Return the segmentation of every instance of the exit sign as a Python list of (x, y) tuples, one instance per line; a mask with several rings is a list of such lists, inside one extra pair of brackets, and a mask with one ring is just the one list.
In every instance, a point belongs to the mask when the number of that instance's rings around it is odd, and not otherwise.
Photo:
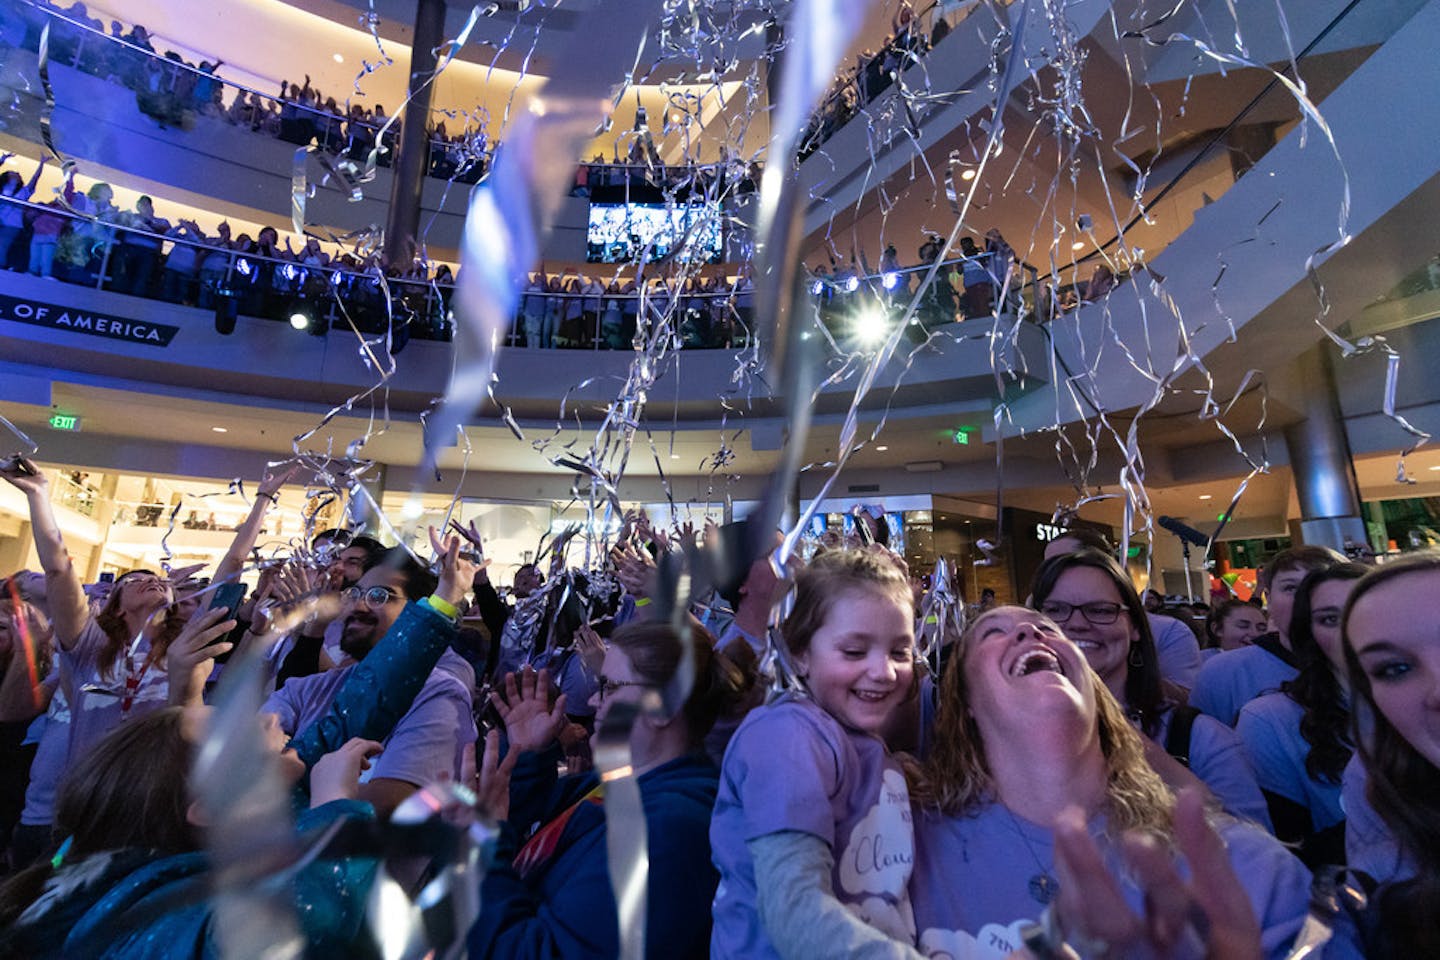
[(74, 415), (56, 413), (50, 418), (48, 422), (51, 427), (56, 430), (67, 431), (79, 431), (81, 428), (81, 421), (79, 417)]

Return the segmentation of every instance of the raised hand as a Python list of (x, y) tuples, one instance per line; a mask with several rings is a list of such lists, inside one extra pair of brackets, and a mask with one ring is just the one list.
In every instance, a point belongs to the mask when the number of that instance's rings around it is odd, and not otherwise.
[(27, 495), (44, 494), (48, 488), (48, 479), (31, 460), (17, 453), (14, 457), (0, 458), (0, 476)]
[(440, 571), (436, 592), (439, 597), (456, 606), (462, 602), (470, 589), (477, 572), (489, 562), (463, 553), (460, 548), (462, 540), (457, 536), (446, 537), (443, 542), (435, 528), (429, 527), (430, 544), (440, 562)]
[(166, 660), (169, 688), (169, 701), (172, 705), (197, 706), (202, 705), (204, 684), (212, 669), (214, 658), (231, 650), (233, 643), (216, 641), (233, 630), (237, 621), (225, 619), (226, 611), (223, 607), (214, 609), (198, 609), (167, 648)]
[(299, 469), (299, 464), (293, 463), (281, 467), (272, 473), (267, 473), (261, 480), (257, 486), (256, 495), (273, 499), (281, 488), (290, 481)]
[(370, 768), (372, 760), (384, 751), (382, 743), (357, 737), (351, 739), (338, 749), (321, 757), (312, 768), (310, 780), (311, 804), (312, 808), (334, 800), (358, 798), (358, 780), (362, 772)]
[[(485, 737), (485, 750), (474, 779), (477, 798), (477, 807), (484, 813), (497, 821), (507, 819), (509, 806), (509, 789), (512, 773), (521, 752), (512, 740), (509, 750), (504, 757), (500, 757), (500, 735), (498, 730), (490, 730)], [(474, 748), (472, 744), (469, 749), (469, 766), (475, 767)]]
[[(1144, 892), (1144, 915), (1133, 914), (1077, 810), (1066, 811), (1055, 829), (1055, 865), (1061, 886), (1057, 906), (1061, 928), (1072, 945), (1089, 944), (1093, 949), (1081, 953), (1107, 952), (1115, 955), (1202, 956), (1212, 960), (1259, 960), (1263, 955), (1260, 926), (1221, 840), (1207, 822), (1202, 792), (1187, 789), (1180, 793), (1175, 812), (1175, 838), (1193, 873), (1188, 883), (1179, 877), (1171, 852), (1149, 836), (1133, 831), (1123, 837), (1121, 848), (1131, 878)], [(1191, 920), (1198, 915), (1204, 917), (1201, 931)]]
[(604, 642), (589, 624), (581, 624), (576, 632), (574, 642), (574, 649), (581, 659), (583, 665), (590, 674), (598, 676), (602, 671), (606, 648)]
[(492, 691), (490, 699), (504, 723), (511, 750), (517, 752), (539, 752), (549, 747), (555, 740), (566, 722), (565, 709), (566, 697), (563, 693), (550, 702), (551, 684), (548, 670), (542, 669), (537, 673), (527, 665), (518, 675), (514, 673), (507, 674), (502, 684), (503, 690)]

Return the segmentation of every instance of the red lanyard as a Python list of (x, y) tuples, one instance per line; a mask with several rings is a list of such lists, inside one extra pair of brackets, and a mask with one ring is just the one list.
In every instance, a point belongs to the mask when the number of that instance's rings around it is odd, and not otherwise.
[(138, 674), (134, 672), (133, 657), (127, 655), (124, 685), (125, 691), (121, 699), (121, 719), (125, 719), (133, 705), (137, 693), (145, 676), (151, 665), (151, 660), (148, 654)]

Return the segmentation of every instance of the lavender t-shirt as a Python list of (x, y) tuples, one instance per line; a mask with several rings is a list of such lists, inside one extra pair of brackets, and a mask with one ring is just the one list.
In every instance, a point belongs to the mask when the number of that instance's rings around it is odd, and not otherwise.
[[(168, 677), (163, 657), (147, 665), (151, 650), (148, 638), (142, 638), (134, 651), (127, 656), (128, 646), (120, 651), (108, 673), (100, 672), (100, 655), (110, 641), (92, 617), (87, 622), (70, 651), (60, 651), (61, 662), (68, 669), (72, 685), (70, 738), (67, 765), (74, 766), (94, 743), (116, 728), (125, 719), (134, 719), (169, 705)], [(137, 684), (132, 697), (125, 696), (127, 676)], [(87, 692), (82, 688), (88, 685), (104, 688)]]
[[(407, 711), (384, 742), (385, 749), (362, 779), (390, 778), (421, 786), (443, 773), (459, 777), (463, 746), (477, 740), (472, 704), (473, 668), (456, 654), (446, 650)], [(354, 665), (289, 680), (266, 701), (261, 711), (279, 715), (281, 729), (292, 737), (326, 713), (337, 692), (354, 669)]]
[[(1035, 920), (1044, 908), (1031, 889), (1045, 891), (1050, 881), (1036, 881), (1040, 875), (1055, 879), (1052, 830), (1018, 817), (1000, 804), (992, 803), (967, 816), (946, 816), (928, 810), (916, 813), (916, 858), (911, 890), (921, 954), (946, 960), (1003, 960), (1022, 945), (1018, 931), (1025, 922)], [(1272, 960), (1284, 958), (1308, 911), (1310, 871), (1275, 840), (1255, 827), (1231, 819), (1219, 827), (1232, 864), (1260, 922), (1264, 955)], [(1119, 855), (1105, 841), (1105, 825), (1099, 817), (1089, 826), (1131, 910), (1143, 914), (1144, 894), (1119, 867)], [(1178, 864), (1182, 877), (1189, 877), (1184, 862)]]
[(759, 920), (753, 863), (746, 842), (781, 831), (799, 831), (821, 838), (834, 851), (833, 892), (838, 900), (871, 925), (899, 941), (914, 943), (915, 928), (908, 890), (915, 849), (908, 790), (899, 766), (878, 738), (847, 729), (811, 700), (790, 696), (752, 711), (736, 732), (726, 752), (711, 830), (712, 855), (721, 877), (713, 907), (712, 958), (766, 958), (778, 956)]
[(1252, 700), (1241, 709), (1236, 728), (1261, 786), (1266, 790), (1308, 808), (1314, 831), (1327, 829), (1342, 821), (1345, 815), (1341, 805), (1341, 784), (1318, 781), (1308, 773), (1306, 762), (1311, 746), (1299, 730), (1305, 709), (1284, 693), (1273, 693)]
[(1264, 694), (1279, 690), (1282, 684), (1296, 676), (1297, 670), (1260, 646), (1251, 645), (1224, 652), (1205, 662), (1196, 677), (1189, 699), (1189, 704), (1229, 726), (1234, 726), (1241, 708), (1250, 701)]

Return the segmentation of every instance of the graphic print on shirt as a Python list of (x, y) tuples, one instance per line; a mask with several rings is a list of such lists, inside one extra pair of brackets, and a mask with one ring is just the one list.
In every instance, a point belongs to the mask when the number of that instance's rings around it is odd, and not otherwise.
[(927, 929), (920, 936), (919, 951), (932, 960), (1003, 960), (1022, 947), (1020, 930), (1029, 920), (1021, 918), (1007, 926), (991, 923), (983, 925), (977, 937), (964, 930)]
[(883, 771), (878, 800), (853, 827), (839, 857), (838, 878), (842, 901), (868, 924), (896, 939), (914, 943), (916, 925), (907, 892), (914, 861), (914, 835), (908, 791), (903, 775), (895, 768)]

